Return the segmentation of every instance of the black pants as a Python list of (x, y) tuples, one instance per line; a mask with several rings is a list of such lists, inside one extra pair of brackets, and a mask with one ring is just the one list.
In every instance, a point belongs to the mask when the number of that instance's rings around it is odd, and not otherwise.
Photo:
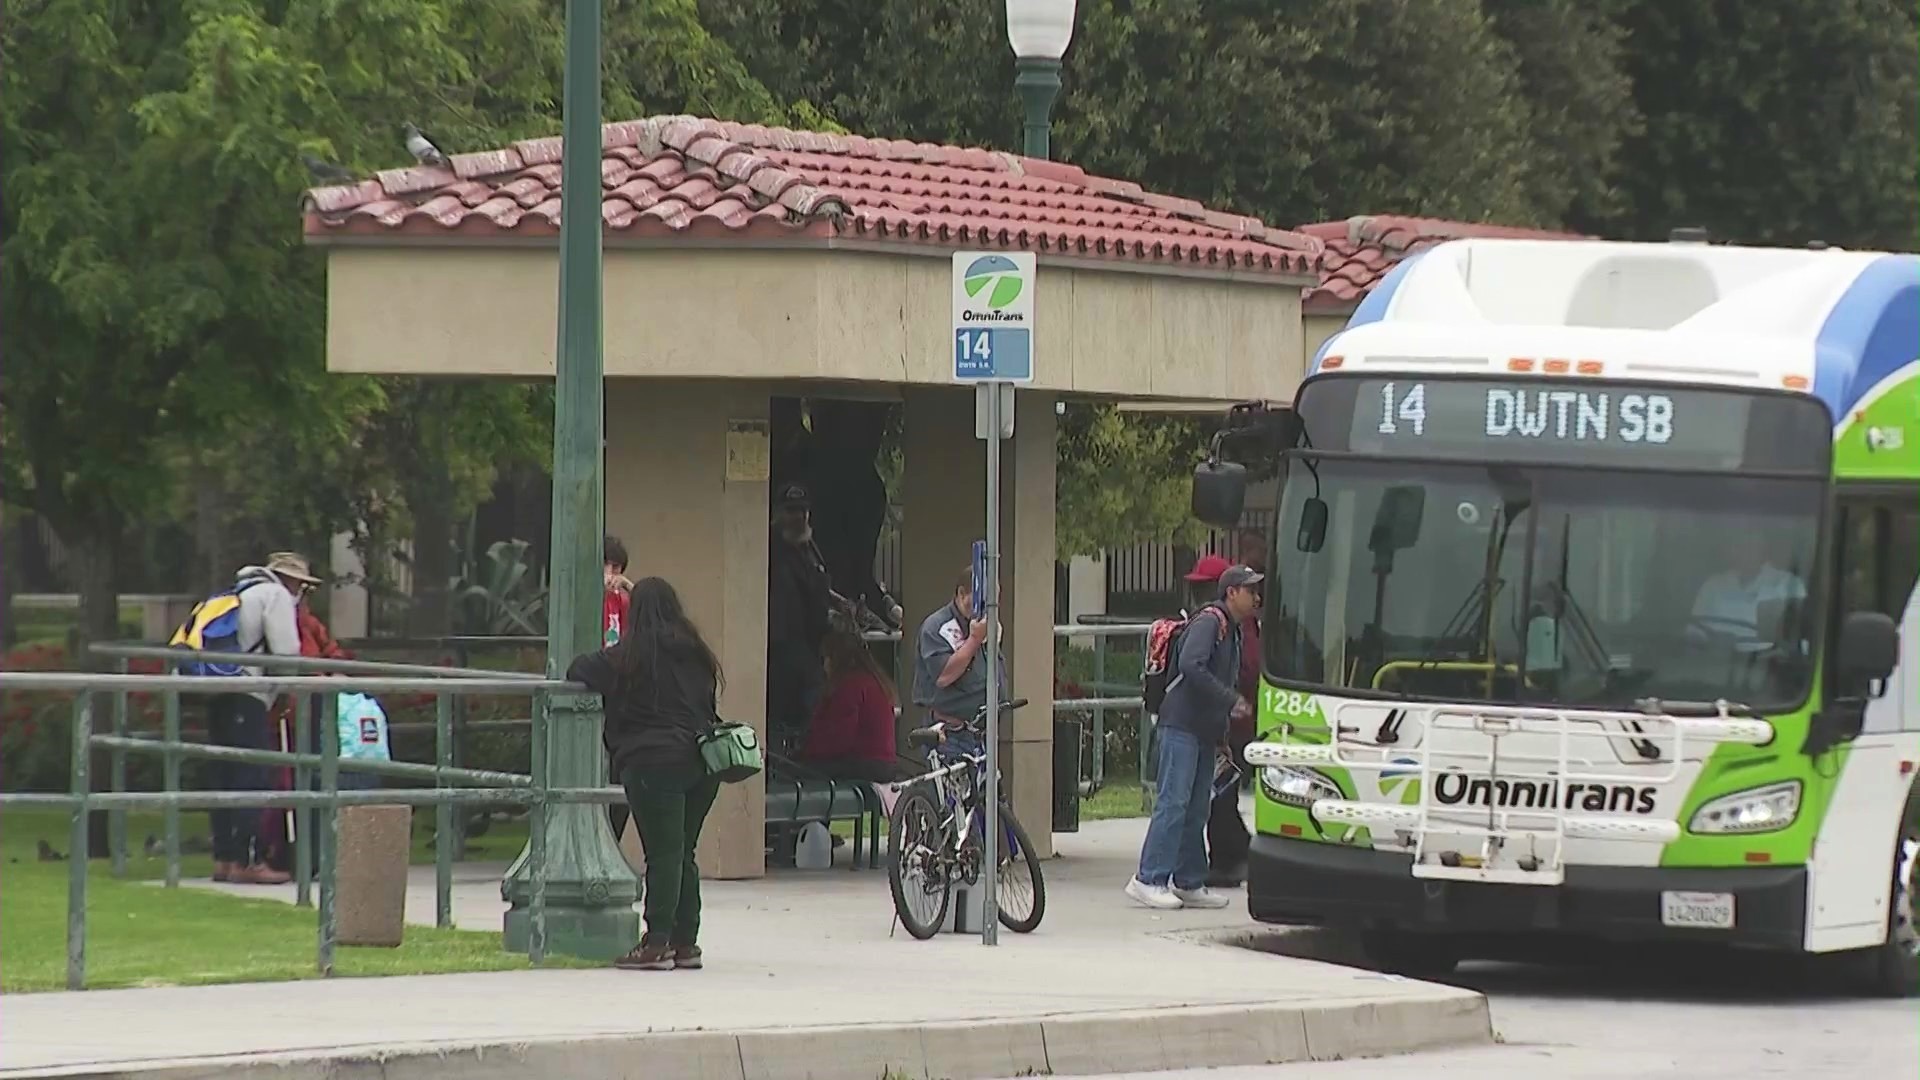
[[(1216, 874), (1236, 874), (1244, 867), (1250, 848), (1251, 836), (1239, 811), (1238, 800), (1240, 785), (1236, 783), (1225, 792), (1217, 796), (1210, 805), (1206, 831), (1209, 869)], [(1236, 762), (1244, 777), (1248, 768), (1244, 755), (1249, 740), (1230, 735), (1231, 747)]]
[[(210, 698), (208, 708), (208, 733), (212, 744), (254, 750), (269, 749), (268, 705), (247, 694), (225, 694)], [(214, 861), (250, 865), (264, 856), (259, 839), (262, 816), (260, 808), (227, 807), (209, 811)], [(211, 762), (212, 786), (218, 791), (258, 791), (270, 789), (268, 766), (225, 761)]]
[(788, 753), (803, 742), (815, 707), (824, 689), (824, 677), (816, 663), (804, 658), (785, 657), (771, 663), (767, 675), (767, 698), (766, 703), (770, 740), (776, 750)]

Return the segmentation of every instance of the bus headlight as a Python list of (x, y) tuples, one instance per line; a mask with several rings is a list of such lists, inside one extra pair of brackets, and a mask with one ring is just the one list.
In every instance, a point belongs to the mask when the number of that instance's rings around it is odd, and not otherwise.
[(1345, 796), (1331, 779), (1314, 770), (1296, 766), (1266, 766), (1259, 771), (1259, 783), (1262, 791), (1269, 799), (1282, 804), (1311, 810), (1315, 802), (1324, 799), (1341, 799)]
[(1688, 826), (1689, 831), (1698, 834), (1746, 834), (1778, 831), (1788, 827), (1796, 820), (1803, 784), (1795, 780), (1742, 791), (1710, 800), (1696, 811)]

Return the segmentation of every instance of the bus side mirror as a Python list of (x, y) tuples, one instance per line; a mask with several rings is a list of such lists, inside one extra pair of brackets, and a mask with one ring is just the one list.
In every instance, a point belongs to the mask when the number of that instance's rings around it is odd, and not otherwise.
[(1191, 508), (1194, 517), (1207, 525), (1223, 529), (1235, 527), (1241, 518), (1247, 489), (1246, 467), (1238, 463), (1226, 461), (1207, 461), (1197, 467), (1192, 481)]
[(1295, 542), (1297, 550), (1306, 553), (1315, 553), (1321, 550), (1325, 543), (1329, 511), (1325, 501), (1316, 496), (1308, 498), (1302, 505), (1300, 522)]
[(1841, 696), (1863, 698), (1871, 695), (1875, 683), (1886, 680), (1896, 667), (1899, 651), (1899, 631), (1892, 618), (1878, 611), (1855, 611), (1848, 614), (1843, 622), (1833, 660)]
[(1802, 753), (1815, 758), (1842, 744), (1858, 738), (1863, 730), (1867, 700), (1875, 694), (1875, 683), (1883, 683), (1893, 672), (1899, 652), (1899, 632), (1891, 617), (1879, 612), (1855, 611), (1845, 617), (1828, 666), (1833, 679), (1828, 704), (1812, 715)]

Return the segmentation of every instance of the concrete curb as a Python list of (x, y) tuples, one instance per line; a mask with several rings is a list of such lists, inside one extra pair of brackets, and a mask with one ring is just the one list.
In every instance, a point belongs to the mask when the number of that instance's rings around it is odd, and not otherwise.
[(1430, 996), (1396, 999), (1331, 1001), (1307, 1006), (1258, 1002), (1119, 1012), (1077, 1013), (948, 1022), (721, 1031), (664, 1032), (475, 1045), (405, 1045), (314, 1054), (266, 1055), (0, 1072), (0, 1076), (85, 1078), (89, 1080), (522, 1080), (595, 1080), (640, 1075), (708, 1080), (811, 1080), (829, 1078), (975, 1080), (1022, 1075), (1070, 1075), (1270, 1064), (1385, 1056), (1443, 1047), (1491, 1043), (1492, 1029), (1487, 1001), (1479, 994), (1435, 986)]

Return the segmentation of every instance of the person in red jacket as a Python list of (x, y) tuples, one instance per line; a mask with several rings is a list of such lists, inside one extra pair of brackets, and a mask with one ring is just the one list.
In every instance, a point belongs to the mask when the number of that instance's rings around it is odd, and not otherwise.
[[(603, 539), (603, 648), (610, 648), (620, 641), (628, 623), (633, 585), (626, 575), (629, 563), (629, 555), (621, 539), (607, 534)], [(630, 809), (623, 800), (608, 804), (608, 817), (616, 842), (622, 836), (630, 817)], [(618, 775), (610, 766), (610, 776), (618, 784)]]
[(896, 748), (896, 696), (886, 676), (859, 636), (836, 628), (823, 637), (822, 648), (828, 688), (817, 706), (796, 759), (833, 779), (862, 780), (882, 785), (898, 779)]
[(605, 589), (603, 603), (603, 647), (610, 647), (620, 640), (628, 617), (632, 584), (626, 575), (629, 557), (622, 541), (610, 535), (603, 539), (603, 581)]
[[(262, 810), (261, 836), (267, 850), (266, 863), (275, 876), (265, 879), (268, 884), (288, 880), (292, 866), (292, 845), (296, 820), (292, 809)], [(302, 657), (350, 660), (354, 657), (333, 638), (325, 623), (312, 611), (308, 595), (302, 594), (296, 606), (296, 623)], [(276, 700), (272, 716), (278, 749), (290, 753), (297, 746), (293, 697), (283, 696)], [(325, 713), (326, 696), (310, 695), (308, 753), (319, 753), (323, 736), (319, 724), (336, 722), (336, 718)], [(374, 778), (367, 774), (342, 769), (339, 773), (339, 788), (348, 790), (373, 786)], [(276, 790), (293, 790), (295, 772), (290, 766), (274, 769), (273, 780)]]

